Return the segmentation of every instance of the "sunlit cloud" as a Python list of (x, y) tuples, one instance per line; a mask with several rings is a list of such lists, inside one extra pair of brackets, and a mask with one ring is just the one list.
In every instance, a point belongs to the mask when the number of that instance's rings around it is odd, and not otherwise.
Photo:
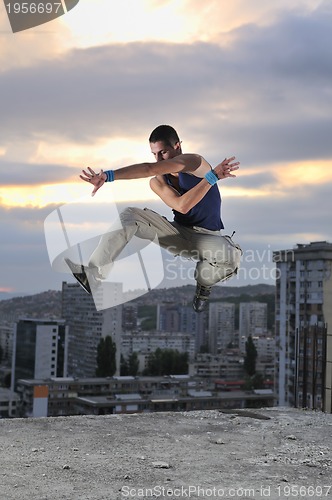
[[(332, 183), (332, 166), (331, 161), (318, 160), (313, 162), (297, 162), (284, 165), (272, 165), (264, 168), (260, 167), (244, 168), (239, 170), (234, 178), (227, 179), (219, 183), (219, 187), (223, 196), (227, 198), (259, 198), (280, 199), (294, 196), (294, 187), (300, 193), (302, 189), (306, 190), (308, 186), (317, 185), (325, 186)], [(63, 180), (59, 179), (59, 175), (55, 176), (52, 184), (44, 183), (38, 185), (38, 163), (30, 166), (33, 173), (34, 184), (23, 186), (8, 185), (0, 188), (0, 205), (8, 207), (43, 207), (53, 204), (60, 204), (69, 203), (90, 193), (92, 189), (89, 184), (79, 179), (81, 171), (81, 166), (77, 166), (77, 182), (75, 182), (73, 173), (76, 169), (68, 168), (68, 178), (65, 167), (47, 167), (51, 169), (60, 169)], [(94, 199), (96, 203), (108, 203), (110, 190), (115, 201), (121, 203), (132, 203), (140, 201), (149, 201), (159, 199), (149, 188), (149, 179), (135, 179), (137, 180), (118, 181), (111, 184), (106, 184), (99, 190)], [(115, 145), (118, 146), (117, 154), (121, 153), (122, 139), (106, 145), (99, 149), (97, 155), (91, 150), (91, 161), (85, 163), (84, 167), (90, 166), (98, 172), (102, 169), (119, 168), (135, 161), (133, 157), (126, 163), (116, 160)], [(108, 147), (113, 153), (113, 166), (107, 159)], [(144, 161), (144, 147), (136, 143), (137, 149)], [(44, 173), (46, 178), (52, 176), (52, 171)], [(100, 160), (96, 163), (93, 159), (96, 155)], [(76, 149), (77, 156), (83, 153)], [(48, 168), (41, 165), (43, 169)]]
[(65, 165), (77, 166), (77, 176), (82, 172), (80, 170), (89, 166), (94, 168), (98, 171), (101, 169), (105, 170), (119, 167), (134, 163), (146, 161), (154, 161), (146, 137), (142, 138), (129, 139), (124, 137), (113, 137), (109, 139), (100, 139), (93, 143), (81, 144), (77, 144), (66, 141), (56, 142), (50, 137), (46, 140), (40, 140), (38, 149), (31, 158), (32, 162), (43, 164), (49, 162), (51, 157), (53, 162)]
[(73, 197), (77, 196), (78, 188), (76, 184), (62, 184), (60, 185), (53, 185), (21, 187), (12, 186), (8, 186), (4, 189), (0, 188), (0, 195), (1, 205), (5, 207), (36, 207), (40, 208), (50, 204), (58, 204), (70, 201)]
[(253, 0), (249, 3), (245, 0), (210, 0), (206, 3), (199, 0), (131, 0), (85, 0), (66, 16), (61, 18), (61, 22), (70, 34), (66, 40), (68, 47), (72, 46), (81, 47), (96, 46), (107, 43), (124, 43), (154, 40), (175, 43), (191, 43), (199, 41), (227, 43), (233, 39), (236, 29), (246, 24), (267, 25), (273, 22), (282, 11), (299, 8), (304, 12), (310, 12), (320, 4), (321, 0), (295, 0), (290, 4), (288, 0), (279, 0), (274, 4), (257, 0)]
[(192, 32), (196, 39), (207, 41), (213, 41), (224, 40), (223, 35), (231, 32), (242, 26), (251, 24), (261, 26), (267, 26), (274, 22), (280, 15), (286, 11), (293, 11), (297, 9), (305, 13), (309, 13), (322, 3), (321, 0), (294, 0), (290, 2), (287, 0), (278, 0), (278, 2), (263, 2), (259, 0), (232, 0), (231, 2), (226, 0), (210, 0), (207, 2), (201, 2), (201, 0), (184, 0), (179, 3), (180, 13), (186, 16), (191, 26)]
[(68, 39), (68, 45), (73, 44), (78, 47), (91, 47), (111, 42), (126, 43), (134, 41), (159, 40), (178, 42), (182, 42), (188, 38), (188, 30), (190, 33), (190, 23), (187, 16), (180, 14), (179, 9), (182, 3), (177, 0), (165, 2), (158, 8), (152, 8), (146, 0), (123, 0), (119, 1), (103, 0), (91, 0), (80, 3), (72, 13), (62, 18), (62, 22), (70, 31), (71, 35)]
[(314, 160), (297, 162), (287, 165), (283, 165), (279, 167), (275, 168), (275, 174), (279, 185), (284, 189), (292, 189), (296, 187), (300, 188), (302, 186), (307, 185), (332, 183), (332, 160), (324, 160), (318, 159)]
[[(78, 181), (77, 183), (65, 182), (58, 184), (25, 187), (7, 186), (4, 188), (0, 188), (0, 206), (7, 207), (25, 207), (25, 206), (42, 208), (51, 204), (61, 204), (68, 203), (87, 195), (92, 191), (92, 187), (83, 181)], [(119, 181), (113, 184), (106, 184), (99, 190), (94, 199), (96, 203), (107, 203), (109, 200), (109, 190), (111, 190), (113, 198), (117, 202), (122, 202), (133, 203), (136, 201), (145, 201), (156, 199), (156, 195), (150, 190), (148, 179), (139, 179), (134, 181)]]

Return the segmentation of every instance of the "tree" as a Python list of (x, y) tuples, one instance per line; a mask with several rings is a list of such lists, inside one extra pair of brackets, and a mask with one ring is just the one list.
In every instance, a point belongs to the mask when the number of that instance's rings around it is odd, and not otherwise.
[(104, 338), (101, 338), (97, 348), (97, 363), (96, 376), (101, 377), (113, 376), (116, 370), (116, 346), (112, 339), (109, 335)]
[(180, 353), (179, 351), (171, 349), (162, 349), (158, 348), (155, 352), (150, 355), (147, 368), (144, 371), (144, 375), (159, 376), (175, 374), (188, 374), (188, 353)]
[(128, 358), (128, 359), (124, 358), (122, 354), (121, 355), (120, 375), (123, 376), (136, 376), (138, 372), (139, 367), (139, 363), (138, 356), (136, 352), (133, 352)]
[(243, 389), (247, 391), (252, 390), (259, 389), (263, 389), (264, 387), (264, 378), (262, 374), (257, 372), (252, 376), (247, 376), (245, 382)]
[(139, 367), (139, 363), (138, 356), (136, 352), (134, 352), (129, 356), (128, 361), (128, 374), (132, 376), (136, 376), (138, 372)]
[(249, 336), (246, 342), (245, 346), (246, 354), (244, 360), (244, 368), (247, 374), (251, 377), (256, 374), (256, 366), (257, 350), (251, 336)]
[(120, 375), (123, 376), (128, 376), (129, 374), (128, 362), (127, 361), (121, 353), (120, 370)]
[(256, 372), (252, 379), (253, 389), (263, 389), (264, 387), (264, 376), (260, 373)]

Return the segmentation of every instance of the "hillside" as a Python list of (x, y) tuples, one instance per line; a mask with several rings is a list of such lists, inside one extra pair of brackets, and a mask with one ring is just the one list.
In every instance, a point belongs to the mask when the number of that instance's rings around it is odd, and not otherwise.
[[(61, 291), (50, 290), (41, 293), (0, 300), (0, 321), (14, 321), (20, 317), (39, 318), (61, 318)], [(270, 313), (273, 313), (275, 287), (270, 285), (260, 284), (256, 285), (237, 287), (215, 286), (212, 291), (211, 296), (211, 300), (220, 300), (231, 301), (236, 303), (245, 302), (252, 300), (267, 302), (269, 305)], [(183, 287), (155, 289), (133, 301), (140, 306), (155, 305), (162, 302), (173, 302), (185, 304), (191, 302), (195, 289), (191, 284)]]
[[(249, 285), (238, 287), (217, 285), (212, 288), (211, 297), (212, 301), (217, 300), (234, 299), (242, 297), (244, 302), (251, 300), (259, 300), (256, 298), (268, 295), (274, 297), (275, 291), (275, 285), (258, 284), (256, 285)], [(182, 287), (170, 288), (154, 289), (134, 301), (141, 305), (151, 305), (163, 302), (191, 303), (195, 290), (195, 285), (187, 285)]]
[(0, 321), (7, 321), (11, 322), (16, 320), (21, 317), (38, 318), (61, 318), (61, 291), (50, 290), (36, 294), (17, 297), (0, 301)]
[[(267, 304), (267, 326), (269, 330), (274, 330), (275, 312), (275, 286), (262, 284), (237, 287), (217, 286), (212, 288), (210, 302), (221, 301), (230, 302), (235, 304), (235, 328), (239, 328), (239, 304), (242, 302), (262, 302)], [(139, 315), (145, 318), (145, 322), (142, 324), (142, 328), (153, 329), (156, 327), (156, 305), (160, 303), (191, 304), (195, 290), (195, 286), (189, 285), (182, 287), (163, 289), (156, 289), (140, 297), (135, 301), (139, 306)]]

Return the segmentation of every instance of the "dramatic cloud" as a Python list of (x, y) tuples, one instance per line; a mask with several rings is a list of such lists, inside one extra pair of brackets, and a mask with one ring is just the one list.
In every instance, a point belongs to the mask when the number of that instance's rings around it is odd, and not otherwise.
[(76, 181), (78, 172), (76, 168), (65, 167), (63, 166), (51, 164), (46, 165), (42, 165), (23, 163), (18, 163), (2, 161), (0, 159), (1, 181), (1, 186), (8, 185), (23, 186), (47, 184), (62, 183), (64, 179), (68, 180), (71, 179)]
[[(157, 9), (171, 5), (182, 15), (188, 8), (192, 30), (196, 25), (198, 31), (185, 43), (146, 41), (127, 43), (114, 43), (65, 51), (54, 34), (48, 38), (49, 47), (30, 36), (17, 38), (11, 47), (9, 37), (4, 39), (0, 51), (1, 72), (0, 87), (1, 118), (0, 127), (0, 160), (2, 195), (19, 199), (20, 191), (14, 193), (16, 188), (31, 190), (44, 185), (63, 184), (46, 202), (61, 199), (65, 184), (75, 182), (81, 164), (95, 149), (94, 164), (121, 166), (134, 155), (125, 148), (128, 141), (146, 145), (146, 159), (150, 158), (147, 141), (148, 133), (159, 123), (172, 123), (179, 131), (185, 152), (199, 152), (215, 165), (226, 156), (236, 155), (242, 165), (237, 177), (220, 184), (223, 197), (223, 218), (228, 235), (234, 231), (245, 252), (255, 251), (258, 263), (262, 260), (272, 268), (271, 251), (290, 247), (299, 242), (332, 239), (331, 223), (332, 145), (330, 134), (332, 127), (332, 3), (312, 0), (281, 0), (272, 7), (266, 2), (248, 2), (241, 0), (227, 3), (211, 0), (203, 5), (200, 0), (181, 2), (153, 0), (145, 3)], [(43, 209), (28, 207), (2, 209), (0, 204), (2, 231), (0, 286), (27, 292), (59, 287), (62, 280), (69, 277), (51, 270), (44, 235), (44, 219), (56, 207), (49, 205)], [(158, 201), (139, 203), (172, 218), (171, 210)], [(89, 223), (82, 210), (82, 233)], [(105, 189), (126, 191), (120, 183)]]
[(31, 67), (13, 70), (3, 75), (0, 84), (0, 93), (3, 98), (1, 135), (2, 141), (17, 140), (23, 136), (31, 139), (52, 137), (90, 144), (100, 137), (140, 137), (144, 139), (154, 125), (166, 121), (174, 123), (187, 140), (201, 142), (215, 159), (221, 145), (252, 164), (303, 158), (329, 157), (332, 148), (327, 136), (331, 128), (332, 34), (330, 28), (332, 16), (318, 11), (309, 17), (292, 14), (272, 26), (260, 27), (252, 25), (239, 28), (235, 31), (233, 45), (225, 47), (209, 43), (198, 43), (190, 45), (159, 43), (137, 43), (99, 47), (72, 51), (65, 57)]

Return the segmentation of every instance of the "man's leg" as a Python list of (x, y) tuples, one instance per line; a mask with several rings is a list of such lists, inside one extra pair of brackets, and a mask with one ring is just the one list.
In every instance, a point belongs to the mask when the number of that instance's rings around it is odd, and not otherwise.
[(212, 286), (217, 283), (229, 279), (235, 274), (240, 265), (240, 260), (242, 253), (241, 248), (233, 242), (231, 238), (227, 236), (203, 234), (203, 235), (198, 234), (195, 238), (196, 242), (196, 246), (199, 256), (199, 262), (197, 263), (195, 276), (197, 283), (196, 291), (193, 303), (193, 306), (196, 312), (201, 312), (207, 307), (207, 303)]
[(99, 275), (102, 279), (106, 279), (116, 258), (134, 236), (146, 240), (155, 241), (161, 246), (168, 249), (172, 249), (176, 253), (179, 246), (181, 250), (184, 241), (178, 230), (164, 217), (148, 208), (142, 209), (134, 207), (129, 207), (120, 214), (120, 219), (121, 225), (119, 229), (114, 229), (103, 235), (97, 247), (91, 256), (88, 264), (89, 269), (96, 269)]
[(163, 247), (175, 253), (181, 251), (186, 242), (177, 229), (166, 218), (155, 212), (147, 208), (143, 209), (133, 207), (129, 207), (120, 214), (119, 219), (111, 226), (110, 230), (101, 237), (98, 245), (90, 257), (88, 266), (83, 266), (70, 261), (70, 259), (65, 259), (71, 271), (77, 280), (89, 294), (91, 291), (89, 283), (93, 286), (97, 285), (99, 281), (107, 278), (115, 260), (124, 248), (134, 236), (147, 240), (154, 241)]

